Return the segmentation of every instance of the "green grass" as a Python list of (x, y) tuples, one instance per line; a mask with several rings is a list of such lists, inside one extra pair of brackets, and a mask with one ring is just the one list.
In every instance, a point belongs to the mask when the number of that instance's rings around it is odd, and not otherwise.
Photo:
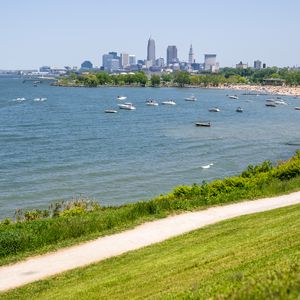
[(36, 220), (19, 222), (11, 224), (0, 222), (0, 265), (11, 263), (29, 256), (40, 254), (116, 232), (130, 228), (147, 221), (186, 211), (204, 209), (210, 206), (219, 205), (251, 199), (278, 195), (299, 190), (300, 186), (300, 150), (295, 156), (286, 162), (273, 167), (268, 161), (259, 166), (249, 166), (247, 170), (240, 175), (199, 185), (177, 187), (170, 194), (158, 197), (149, 201), (139, 202), (118, 207), (99, 208), (95, 211), (84, 213), (80, 210), (73, 210), (72, 214), (76, 211), (80, 214), (72, 216), (65, 211), (65, 216), (53, 218), (44, 218)]
[(300, 287), (300, 204), (267, 212), (240, 217), (209, 226), (164, 242), (122, 255), (91, 266), (70, 271), (46, 280), (40, 281), (11, 291), (1, 295), (1, 299), (133, 299), (299, 299)]

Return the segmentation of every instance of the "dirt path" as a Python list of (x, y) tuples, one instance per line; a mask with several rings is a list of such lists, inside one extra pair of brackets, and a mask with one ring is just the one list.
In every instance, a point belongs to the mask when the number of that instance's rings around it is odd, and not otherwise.
[(271, 198), (267, 198), (259, 200), (243, 202), (224, 206), (213, 207), (203, 211), (193, 212), (186, 213), (143, 224), (131, 230), (109, 236), (104, 237), (75, 246), (44, 255), (31, 258), (17, 264), (0, 267), (0, 291), (11, 289), (38, 280), (75, 268), (84, 266), (93, 263), (156, 243), (220, 221), (243, 215), (266, 211), (278, 208), (300, 203), (300, 191), (292, 194)]

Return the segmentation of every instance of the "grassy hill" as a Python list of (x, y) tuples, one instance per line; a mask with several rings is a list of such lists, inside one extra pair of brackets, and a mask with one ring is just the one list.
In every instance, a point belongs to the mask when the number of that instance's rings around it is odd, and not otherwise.
[(0, 299), (123, 299), (252, 299), (299, 299), (300, 287), (300, 205), (297, 205), (262, 213), (245, 216), (222, 222), (172, 239), (155, 245), (95, 264), (91, 266), (70, 271), (50, 279), (34, 283), (1, 295)]

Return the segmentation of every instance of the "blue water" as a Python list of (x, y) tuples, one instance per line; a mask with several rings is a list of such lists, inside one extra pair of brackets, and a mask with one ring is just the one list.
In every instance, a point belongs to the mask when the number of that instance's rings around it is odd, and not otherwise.
[[(256, 164), (268, 159), (275, 161), (288, 158), (300, 147), (300, 133), (299, 128), (300, 112), (293, 109), (295, 105), (300, 107), (300, 100), (289, 97), (283, 97), (290, 105), (273, 108), (264, 107), (267, 96), (240, 96), (240, 100), (229, 100), (225, 95), (229, 93), (240, 93), (220, 90), (161, 88), (71, 88), (53, 87), (44, 83), (35, 88), (32, 83), (24, 83), (19, 79), (0, 79), (0, 217), (12, 216), (15, 208), (47, 208), (50, 202), (57, 200), (67, 200), (81, 195), (99, 200), (103, 205), (115, 205), (149, 198), (170, 191), (175, 185), (198, 183), (239, 173), (250, 164)], [(117, 114), (105, 114), (104, 109), (117, 108), (117, 95), (126, 95), (137, 107), (136, 111), (119, 110)], [(147, 98), (155, 98), (158, 102), (172, 98), (176, 100), (178, 106), (167, 106), (149, 107), (144, 104)], [(195, 127), (194, 122), (199, 120), (211, 120), (212, 128)], [(189, 102), (183, 100), (193, 92), (199, 101)], [(220, 107), (221, 113), (209, 113), (208, 109), (214, 106)], [(43, 102), (32, 101), (37, 97), (44, 97), (48, 100)], [(236, 113), (235, 109), (239, 106), (244, 107), (244, 113)], [(200, 167), (210, 163), (215, 164), (207, 170)], [(14, 99), (25, 97), (25, 101), (14, 101)]]

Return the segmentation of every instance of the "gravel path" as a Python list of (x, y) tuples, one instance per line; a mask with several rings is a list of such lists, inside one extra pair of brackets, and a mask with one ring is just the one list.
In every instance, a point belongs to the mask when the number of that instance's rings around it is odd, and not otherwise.
[(89, 242), (44, 255), (30, 258), (22, 262), (11, 265), (0, 267), (0, 291), (11, 289), (35, 281), (72, 269), (93, 263), (156, 243), (220, 221), (244, 215), (271, 210), (278, 208), (300, 203), (300, 191), (292, 194), (277, 197), (245, 202), (210, 208), (202, 211), (185, 213), (146, 223), (139, 226), (133, 229), (109, 236), (99, 238)]

